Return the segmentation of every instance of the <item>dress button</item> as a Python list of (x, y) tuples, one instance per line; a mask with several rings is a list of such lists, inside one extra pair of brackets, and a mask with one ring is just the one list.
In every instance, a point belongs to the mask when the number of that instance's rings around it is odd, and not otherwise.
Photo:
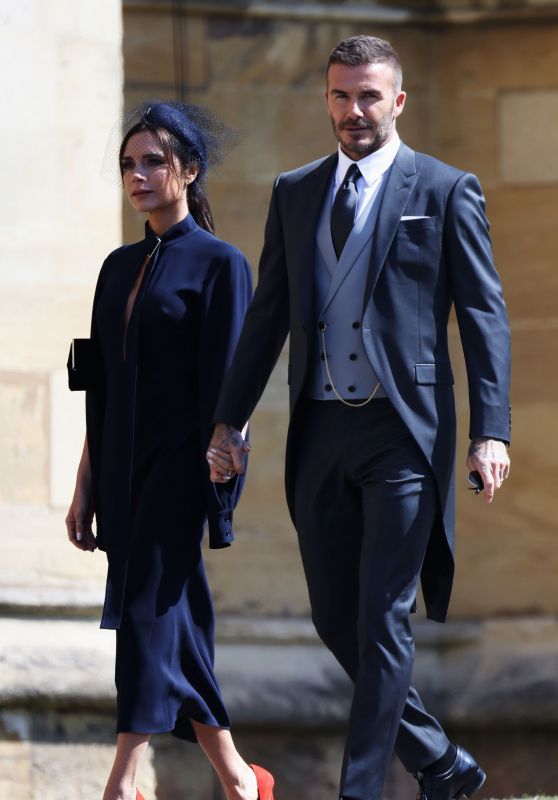
[(323, 353), (321, 353), (320, 358), (323, 360), (325, 360), (325, 354)]
[(352, 324), (352, 328), (355, 329), (359, 329), (360, 327), (360, 322), (356, 321), (355, 320)]
[(318, 328), (320, 331), (324, 331), (326, 326), (324, 322), (320, 320), (319, 322), (318, 320)]
[(352, 352), (349, 356), (349, 358), (352, 362), (353, 361), (357, 360), (357, 354), (353, 353)]
[(355, 386), (351, 385), (349, 386), (348, 387), (348, 391), (352, 393), (356, 392), (355, 391)]
[(332, 388), (331, 384), (327, 383), (324, 387), (325, 391), (329, 392), (330, 390), (331, 392)]

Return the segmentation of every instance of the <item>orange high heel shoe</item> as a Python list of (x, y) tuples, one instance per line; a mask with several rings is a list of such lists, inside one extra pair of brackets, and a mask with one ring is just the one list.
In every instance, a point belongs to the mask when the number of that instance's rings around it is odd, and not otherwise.
[(141, 793), (136, 788), (136, 800), (145, 800), (145, 799)]
[(251, 764), (249, 765), (254, 772), (256, 776), (258, 791), (258, 800), (274, 800), (273, 794), (274, 780), (273, 776), (266, 770), (256, 765)]

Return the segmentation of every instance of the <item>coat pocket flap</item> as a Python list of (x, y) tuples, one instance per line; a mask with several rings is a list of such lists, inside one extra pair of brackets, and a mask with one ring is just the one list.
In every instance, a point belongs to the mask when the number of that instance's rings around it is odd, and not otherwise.
[(415, 365), (416, 384), (429, 385), (441, 384), (452, 385), (454, 381), (451, 364), (444, 362), (438, 363), (424, 363)]

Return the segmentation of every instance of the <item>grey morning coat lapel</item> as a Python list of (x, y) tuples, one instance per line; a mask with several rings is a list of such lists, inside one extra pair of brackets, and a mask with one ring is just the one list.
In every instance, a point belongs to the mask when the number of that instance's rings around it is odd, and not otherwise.
[(370, 296), (374, 289), (392, 243), (399, 224), (418, 178), (415, 161), (415, 152), (402, 143), (399, 149), (389, 174), (378, 212), (374, 238), (372, 245), (372, 252), (363, 305), (363, 314), (367, 306)]
[(326, 198), (318, 230), (317, 241), (323, 259), (332, 277), (331, 283), (321, 313), (327, 309), (355, 264), (360, 254), (371, 238), (374, 227), (373, 224), (368, 225), (374, 198), (367, 203), (356, 220), (338, 261), (334, 249), (330, 230), (331, 208), (330, 198)]

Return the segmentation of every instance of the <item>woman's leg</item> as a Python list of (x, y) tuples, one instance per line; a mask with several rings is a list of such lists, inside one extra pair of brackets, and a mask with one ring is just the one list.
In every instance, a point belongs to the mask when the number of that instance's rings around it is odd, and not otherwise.
[(119, 733), (117, 737), (117, 748), (114, 762), (102, 800), (136, 800), (136, 777), (140, 762), (147, 749), (149, 741), (149, 735), (130, 733)]
[(230, 732), (226, 729), (209, 726), (191, 720), (198, 742), (217, 773), (224, 790), (227, 800), (258, 800), (258, 791), (255, 773), (243, 759), (237, 751)]

